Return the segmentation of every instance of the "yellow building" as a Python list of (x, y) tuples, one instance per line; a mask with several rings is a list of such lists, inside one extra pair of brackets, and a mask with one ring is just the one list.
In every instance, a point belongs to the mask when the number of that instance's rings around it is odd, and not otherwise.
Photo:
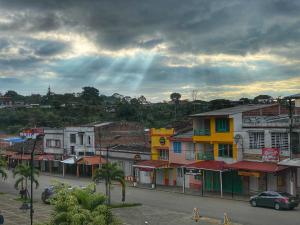
[(152, 160), (167, 160), (169, 159), (169, 155), (170, 143), (169, 139), (174, 133), (174, 128), (161, 128), (155, 129), (157, 128), (151, 128), (150, 132), (151, 142), (151, 156)]

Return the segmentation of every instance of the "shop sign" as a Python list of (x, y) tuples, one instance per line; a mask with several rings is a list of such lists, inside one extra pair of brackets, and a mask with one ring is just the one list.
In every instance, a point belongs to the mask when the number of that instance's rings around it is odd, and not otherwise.
[(244, 171), (238, 171), (238, 175), (243, 176), (247, 176), (260, 177), (260, 172), (256, 172)]
[(201, 175), (201, 169), (185, 169), (185, 174), (192, 175)]
[(20, 136), (25, 138), (32, 139), (36, 138), (37, 135), (44, 134), (44, 130), (41, 128), (33, 128), (31, 129), (26, 129), (21, 131), (23, 132), (20, 132)]
[(278, 161), (279, 159), (279, 149), (277, 148), (263, 148), (262, 151), (262, 160), (266, 162)]
[(134, 154), (134, 161), (137, 161), (141, 160), (141, 155), (140, 154), (136, 154), (135, 156)]
[(164, 137), (160, 137), (159, 141), (161, 145), (165, 145), (166, 142), (166, 138)]

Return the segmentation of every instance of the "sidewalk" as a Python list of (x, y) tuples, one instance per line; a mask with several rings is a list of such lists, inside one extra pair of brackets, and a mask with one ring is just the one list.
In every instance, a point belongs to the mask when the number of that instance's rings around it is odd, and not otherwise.
[[(19, 209), (22, 204), (22, 202), (15, 199), (19, 196), (16, 196), (8, 194), (0, 194), (0, 212), (4, 217), (4, 225), (29, 225), (30, 223), (30, 209), (25, 212)], [(34, 208), (34, 214), (33, 218), (34, 224), (37, 224), (42, 222), (46, 222), (49, 218), (52, 211), (51, 206), (37, 202), (34, 202), (33, 206)]]
[[(185, 188), (185, 193), (183, 193), (183, 188), (181, 187), (176, 186), (172, 186), (156, 185), (156, 188), (154, 189), (150, 186), (152, 185), (144, 184), (138, 184), (135, 188), (149, 189), (150, 190), (157, 191), (161, 191), (177, 193), (196, 196), (202, 197), (209, 197), (214, 198), (227, 199), (239, 201), (249, 201), (249, 197), (251, 196), (242, 195), (238, 195), (234, 194), (233, 197), (231, 193), (223, 193), (223, 197), (222, 198), (219, 192), (209, 192), (205, 191), (202, 196), (202, 194), (201, 190), (189, 189)], [(132, 187), (133, 187), (132, 183), (131, 186)]]

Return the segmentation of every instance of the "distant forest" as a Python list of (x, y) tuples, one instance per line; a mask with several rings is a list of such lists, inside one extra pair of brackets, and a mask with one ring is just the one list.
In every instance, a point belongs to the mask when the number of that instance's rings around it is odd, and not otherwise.
[(2, 97), (10, 97), (15, 104), (15, 107), (7, 107), (0, 109), (0, 130), (9, 133), (17, 133), (20, 129), (28, 127), (60, 127), (72, 125), (82, 125), (95, 122), (116, 121), (132, 121), (141, 122), (146, 128), (155, 127), (162, 127), (169, 126), (174, 123), (187, 120), (191, 114), (229, 107), (239, 104), (257, 103), (258, 99), (271, 98), (270, 96), (260, 95), (253, 99), (243, 98), (238, 101), (232, 101), (224, 99), (216, 99), (209, 102), (195, 99), (192, 101), (181, 100), (181, 93), (171, 93), (169, 102), (155, 103), (150, 103), (143, 95), (137, 98), (133, 98), (116, 93), (111, 96), (100, 95), (99, 90), (93, 87), (83, 87), (81, 93), (75, 93), (55, 94), (49, 89), (46, 95), (35, 94), (30, 96), (23, 96), (12, 90), (6, 92)]

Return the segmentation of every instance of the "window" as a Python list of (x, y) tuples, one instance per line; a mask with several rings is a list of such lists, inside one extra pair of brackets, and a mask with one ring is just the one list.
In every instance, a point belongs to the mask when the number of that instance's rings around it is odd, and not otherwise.
[(79, 134), (79, 144), (82, 145), (83, 145), (83, 134)]
[(92, 137), (88, 136), (88, 144), (91, 145), (91, 138)]
[(232, 146), (231, 144), (219, 144), (218, 147), (219, 157), (226, 157), (231, 158), (233, 157), (233, 153)]
[(282, 151), (288, 151), (289, 149), (288, 133), (271, 133), (271, 138), (272, 148), (279, 148), (281, 152)]
[(216, 119), (216, 132), (228, 132), (229, 130), (229, 119), (225, 118), (221, 118), (223, 119)]
[(75, 155), (75, 147), (73, 146), (71, 146), (71, 155)]
[(181, 142), (174, 142), (173, 145), (173, 152), (176, 153), (181, 153)]
[(159, 156), (160, 160), (168, 160), (169, 158), (169, 154), (168, 150), (160, 150), (159, 152)]
[(51, 141), (52, 140), (48, 139), (46, 141), (46, 147), (51, 147)]
[(195, 160), (195, 156), (196, 158), (195, 153), (194, 144), (192, 143), (186, 143), (186, 160)]
[(76, 143), (76, 134), (70, 134), (70, 143)]
[(177, 177), (183, 177), (183, 172), (182, 168), (177, 168)]
[(261, 149), (265, 147), (265, 145), (264, 132), (249, 132), (249, 148), (252, 149)]
[(55, 148), (60, 148), (61, 146), (61, 141), (56, 139), (57, 140), (51, 139), (47, 139), (46, 142), (46, 147)]
[(61, 141), (59, 140), (55, 140), (55, 146), (56, 148), (60, 148), (61, 146)]

